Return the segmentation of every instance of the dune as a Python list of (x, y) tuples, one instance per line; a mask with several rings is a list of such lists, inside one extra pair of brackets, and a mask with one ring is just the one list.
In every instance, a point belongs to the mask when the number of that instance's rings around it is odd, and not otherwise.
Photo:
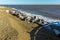
[[(30, 40), (30, 34), (28, 32), (31, 32), (31, 30), (33, 30), (33, 28), (37, 27), (38, 25), (34, 23), (28, 23), (29, 22), (23, 21), (18, 18), (10, 14), (8, 14), (5, 12), (5, 10), (10, 10), (10, 11), (13, 11), (13, 9), (10, 8), (7, 8), (7, 7), (0, 7), (0, 40), (10, 40), (11, 39), (11, 40)], [(3, 36), (1, 36), (2, 34)], [(32, 28), (32, 27), (34, 27)]]

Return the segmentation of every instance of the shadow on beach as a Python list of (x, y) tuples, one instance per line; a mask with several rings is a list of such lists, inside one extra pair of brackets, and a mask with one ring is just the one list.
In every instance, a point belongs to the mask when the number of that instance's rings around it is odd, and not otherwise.
[[(39, 26), (35, 28), (30, 32), (30, 34), (31, 40), (60, 40), (60, 37), (57, 37), (54, 33), (53, 35), (52, 31), (48, 31), (43, 29), (44, 28), (39, 29), (41, 27)], [(38, 30), (38, 33), (37, 31)]]

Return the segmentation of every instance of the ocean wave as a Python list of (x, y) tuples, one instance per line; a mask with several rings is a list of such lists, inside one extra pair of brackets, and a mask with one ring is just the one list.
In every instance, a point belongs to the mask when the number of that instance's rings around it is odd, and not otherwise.
[(45, 20), (43, 21), (52, 22), (60, 21), (59, 19), (50, 18), (42, 15), (35, 14), (28, 12), (21, 10), (17, 10), (19, 9), (11, 8), (13, 9), (25, 14), (28, 16), (33, 16), (31, 17), (35, 16), (40, 17), (38, 18)]

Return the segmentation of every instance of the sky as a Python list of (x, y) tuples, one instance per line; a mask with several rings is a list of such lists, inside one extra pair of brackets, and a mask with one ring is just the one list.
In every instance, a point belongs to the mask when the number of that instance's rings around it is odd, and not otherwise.
[(6, 4), (10, 5), (9, 4), (22, 5), (46, 5), (44, 4), (49, 5), (49, 4), (53, 5), (58, 4), (59, 5), (60, 4), (60, 0), (0, 0), (0, 3), (1, 5), (4, 4), (2, 5)]

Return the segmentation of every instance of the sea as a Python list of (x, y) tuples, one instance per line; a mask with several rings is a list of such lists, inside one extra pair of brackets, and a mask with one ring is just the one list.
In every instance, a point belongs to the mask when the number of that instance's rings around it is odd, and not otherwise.
[(18, 10), (22, 10), (21, 11), (26, 13), (32, 16), (36, 16), (40, 18), (41, 19), (43, 19), (48, 22), (53, 21), (60, 21), (60, 5), (0, 5), (0, 6), (11, 7), (9, 8), (14, 8)]

